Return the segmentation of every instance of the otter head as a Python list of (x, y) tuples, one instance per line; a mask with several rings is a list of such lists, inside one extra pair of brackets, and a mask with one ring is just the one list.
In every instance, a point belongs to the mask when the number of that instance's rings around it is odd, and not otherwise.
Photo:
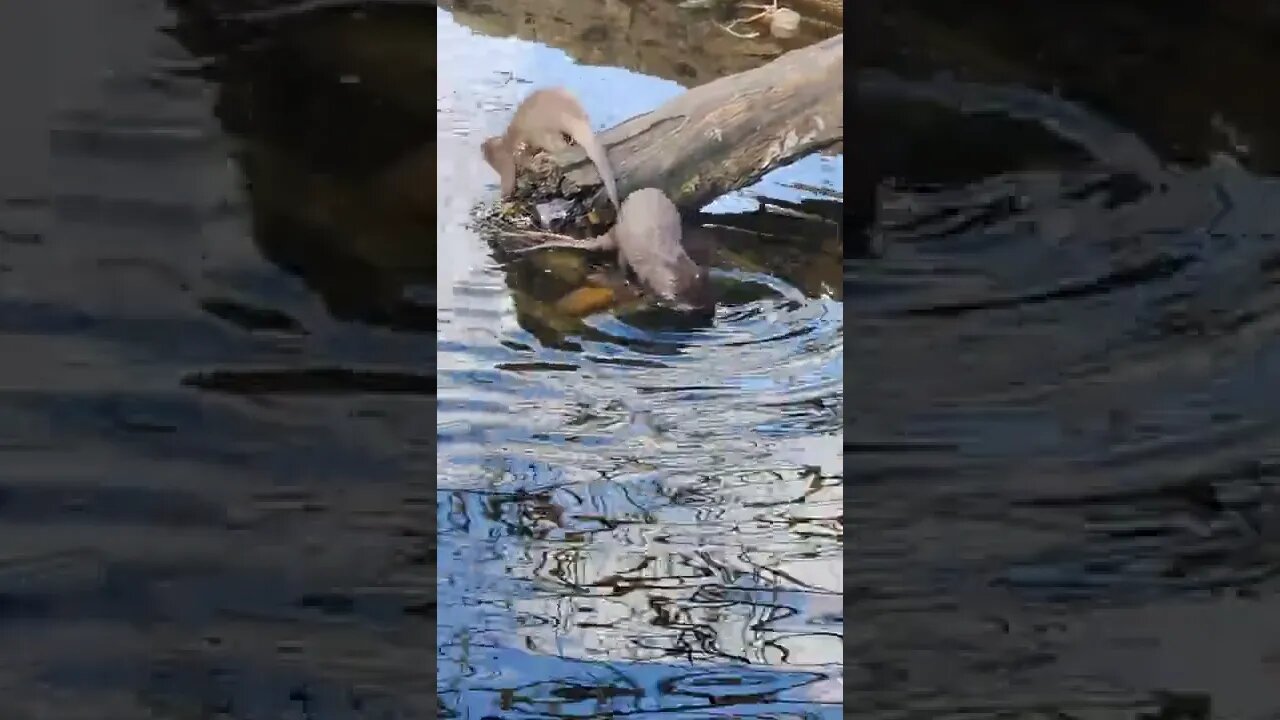
[(515, 165), (514, 152), (509, 146), (505, 138), (500, 135), (486, 139), (482, 144), (482, 153), (486, 161), (499, 175), (501, 191), (503, 196), (508, 196), (515, 190)]
[(708, 271), (681, 252), (682, 257), (673, 262), (652, 268), (647, 279), (650, 290), (668, 306), (682, 312), (689, 312), (705, 310), (714, 306), (714, 299), (712, 295)]
[(673, 297), (674, 304), (680, 309), (688, 311), (695, 310), (705, 310), (714, 306), (714, 302), (708, 269), (697, 264), (690, 259), (687, 265), (682, 263), (676, 274)]

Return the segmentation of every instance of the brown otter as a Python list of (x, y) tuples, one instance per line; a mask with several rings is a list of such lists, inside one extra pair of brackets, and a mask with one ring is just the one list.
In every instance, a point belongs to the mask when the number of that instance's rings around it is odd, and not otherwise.
[(524, 233), (557, 239), (520, 251), (525, 252), (549, 248), (573, 248), (588, 251), (617, 251), (619, 263), (624, 272), (630, 267), (643, 288), (668, 304), (683, 310), (705, 309), (711, 306), (710, 285), (707, 270), (692, 259), (684, 246), (682, 222), (677, 208), (663, 192), (655, 188), (642, 188), (630, 194), (619, 208), (617, 224), (603, 234), (592, 238), (576, 239), (549, 233)]
[(516, 153), (521, 143), (526, 143), (539, 149), (554, 152), (569, 146), (563, 137), (567, 135), (580, 145), (596, 166), (608, 196), (615, 208), (620, 208), (615, 178), (605, 150), (593, 133), (586, 112), (572, 94), (564, 88), (555, 87), (535, 91), (520, 103), (504, 135), (488, 138), (481, 146), (486, 160), (500, 176), (502, 195), (507, 198), (515, 189)]

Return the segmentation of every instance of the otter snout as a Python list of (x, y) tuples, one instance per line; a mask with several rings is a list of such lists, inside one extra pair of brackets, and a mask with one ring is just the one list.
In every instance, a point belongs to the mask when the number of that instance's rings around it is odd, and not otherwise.
[(673, 287), (674, 291), (668, 299), (671, 304), (678, 309), (684, 311), (704, 310), (715, 305), (711, 287), (709, 273), (706, 268), (690, 263), (678, 275)]
[(490, 137), (482, 142), (482, 154), (487, 163), (496, 170), (497, 166), (495, 160), (495, 155), (502, 142), (501, 137)]
[(511, 148), (504, 137), (500, 136), (487, 138), (482, 144), (482, 153), (485, 160), (499, 176), (501, 193), (504, 197), (509, 196), (515, 188), (515, 158)]

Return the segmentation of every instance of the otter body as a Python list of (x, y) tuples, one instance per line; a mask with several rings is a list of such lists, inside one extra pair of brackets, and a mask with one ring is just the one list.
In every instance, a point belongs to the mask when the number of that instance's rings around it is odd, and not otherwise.
[(682, 224), (678, 209), (662, 191), (654, 188), (643, 188), (630, 194), (621, 205), (615, 226), (600, 236), (579, 240), (562, 240), (544, 243), (527, 250), (559, 247), (593, 251), (616, 251), (624, 273), (629, 266), (645, 290), (670, 304), (682, 308), (705, 308), (709, 303), (709, 279), (707, 271), (693, 260), (684, 247)]
[(620, 210), (615, 178), (605, 150), (592, 131), (586, 112), (572, 94), (561, 87), (537, 90), (520, 103), (504, 135), (485, 140), (482, 149), (485, 159), (499, 175), (503, 197), (508, 197), (515, 190), (516, 153), (522, 143), (551, 152), (562, 150), (568, 146), (563, 136), (568, 135), (581, 147), (596, 166), (607, 194), (614, 206)]

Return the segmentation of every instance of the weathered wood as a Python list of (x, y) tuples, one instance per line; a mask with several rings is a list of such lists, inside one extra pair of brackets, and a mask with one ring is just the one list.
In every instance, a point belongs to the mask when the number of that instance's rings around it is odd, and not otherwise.
[[(643, 186), (661, 189), (682, 209), (698, 209), (720, 195), (752, 184), (769, 172), (790, 164), (811, 153), (837, 147), (843, 139), (843, 34), (802, 49), (792, 51), (761, 67), (698, 86), (650, 112), (632, 118), (599, 134), (608, 151), (622, 197)], [(552, 164), (534, 167), (534, 184), (544, 187), (559, 180), (559, 191), (567, 196), (600, 187), (599, 175), (579, 148), (574, 147), (557, 155)], [(602, 193), (596, 196), (598, 208), (606, 202)]]

